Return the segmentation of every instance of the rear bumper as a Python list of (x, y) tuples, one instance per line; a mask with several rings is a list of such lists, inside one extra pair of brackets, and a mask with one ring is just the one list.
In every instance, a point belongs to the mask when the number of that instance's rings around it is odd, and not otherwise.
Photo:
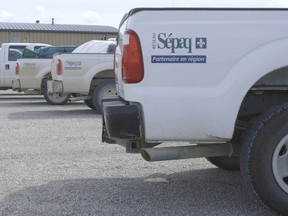
[(116, 143), (120, 144), (122, 140), (134, 140), (139, 139), (141, 135), (140, 128), (140, 113), (139, 108), (135, 105), (131, 105), (127, 102), (122, 100), (117, 96), (115, 97), (107, 97), (102, 100), (102, 118), (103, 122), (102, 135), (102, 141), (109, 143)]
[(54, 80), (48, 80), (47, 83), (47, 88), (49, 93), (62, 93), (64, 92), (63, 83), (62, 81)]

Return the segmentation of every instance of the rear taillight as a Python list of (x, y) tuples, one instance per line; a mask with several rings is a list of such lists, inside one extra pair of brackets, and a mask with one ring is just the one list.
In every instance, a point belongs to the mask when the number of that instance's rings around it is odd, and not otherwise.
[(57, 62), (56, 69), (56, 73), (57, 75), (61, 75), (63, 72), (62, 61), (58, 59)]
[(15, 71), (16, 75), (19, 75), (20, 72), (20, 68), (19, 63), (16, 63)]
[(122, 78), (124, 83), (138, 83), (143, 79), (144, 75), (144, 67), (143, 63), (142, 52), (139, 38), (137, 34), (133, 31), (131, 30), (127, 30), (124, 35), (124, 43), (122, 57)]

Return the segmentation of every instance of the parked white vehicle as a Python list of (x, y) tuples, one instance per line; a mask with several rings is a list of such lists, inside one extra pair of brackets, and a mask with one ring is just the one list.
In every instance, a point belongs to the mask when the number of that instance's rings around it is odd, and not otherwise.
[(0, 50), (0, 89), (4, 90), (7, 89), (12, 89), (12, 81), (16, 76), (15, 71), (16, 61), (20, 58), (22, 57), (22, 53), (25, 48), (27, 48), (33, 50), (37, 50), (42, 47), (49, 46), (51, 46), (47, 44), (37, 43), (2, 43)]
[[(228, 170), (241, 169), (244, 185), (247, 190), (256, 200), (260, 199), (270, 207), (284, 215), (288, 214), (288, 60), (287, 56), (288, 44), (288, 9), (255, 9), (161, 8), (132, 9), (124, 18), (121, 24), (115, 58), (115, 77), (118, 96), (103, 100), (103, 142), (115, 142), (126, 147), (127, 152), (139, 152), (148, 161), (168, 160), (204, 157), (217, 166)], [(188, 142), (187, 146), (151, 148), (165, 141)]]
[(75, 94), (77, 96), (69, 99), (73, 101), (78, 100), (84, 100), (87, 106), (100, 112), (101, 108), (101, 99), (103, 96), (114, 95), (116, 94), (116, 89), (114, 79), (113, 65), (114, 49), (116, 45), (115, 41), (109, 41), (93, 40), (81, 45), (70, 54), (65, 54), (54, 56), (51, 70), (52, 76), (52, 80), (49, 80), (47, 84), (48, 88), (48, 92), (52, 95), (57, 94)]
[(47, 80), (51, 79), (51, 64), (53, 55), (57, 53), (70, 53), (78, 46), (70, 45), (66, 45), (64, 46), (51, 46), (43, 48), (40, 48), (38, 52), (33, 54), (33, 57), (29, 58), (24, 57), (17, 60), (15, 71), (16, 75), (12, 82), (13, 82), (13, 90), (21, 92), (22, 91), (32, 94), (43, 94), (46, 100), (52, 100), (56, 104), (65, 104), (70, 96), (65, 94), (66, 95), (59, 95), (52, 97), (47, 93)]

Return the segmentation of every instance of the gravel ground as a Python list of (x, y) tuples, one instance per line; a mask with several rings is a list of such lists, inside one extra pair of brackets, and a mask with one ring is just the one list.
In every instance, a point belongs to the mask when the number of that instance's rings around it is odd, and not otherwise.
[(126, 154), (124, 148), (117, 145), (112, 145), (101, 143), (101, 117), (81, 103), (73, 103), (62, 106), (54, 106), (47, 104), (43, 97), (19, 94), (8, 91), (0, 91), (0, 173), (0, 212), (1, 216), (12, 215), (23, 216), (46, 215), (134, 215), (255, 215), (277, 215), (268, 209), (251, 201), (242, 190), (240, 172), (230, 172), (219, 169), (212, 165), (204, 159), (197, 159), (148, 163), (137, 154)]

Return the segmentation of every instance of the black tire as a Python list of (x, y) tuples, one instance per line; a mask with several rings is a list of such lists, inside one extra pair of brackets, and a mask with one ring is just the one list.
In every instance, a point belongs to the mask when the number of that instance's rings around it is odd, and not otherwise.
[(244, 139), (240, 157), (240, 164), (244, 187), (245, 187), (247, 191), (254, 199), (259, 200), (259, 199), (271, 208), (284, 215), (287, 215), (288, 211), (288, 132), (288, 104), (287, 102), (280, 105), (273, 107), (269, 111), (258, 117), (248, 131)]
[(47, 83), (47, 79), (44, 79), (42, 85), (42, 91), (45, 99), (49, 104), (54, 105), (63, 105), (67, 103), (70, 96), (70, 94), (66, 94), (50, 93), (48, 92)]
[(99, 113), (101, 113), (101, 109), (102, 105), (101, 103), (101, 99), (106, 96), (112, 96), (117, 95), (115, 81), (111, 79), (107, 79), (102, 81), (94, 88), (92, 96), (92, 101), (94, 109)]
[(231, 139), (230, 143), (232, 143), (235, 152), (236, 150), (237, 152), (236, 156), (234, 155), (230, 156), (232, 157), (226, 156), (214, 157), (210, 157), (206, 158), (209, 162), (218, 167), (225, 170), (233, 171), (240, 170), (240, 156), (239, 158), (240, 147), (242, 143), (243, 135), (243, 130), (236, 129), (232, 139)]
[(220, 157), (210, 157), (206, 158), (209, 162), (218, 167), (225, 170), (231, 170), (229, 171), (239, 170), (240, 168), (240, 161), (239, 157), (234, 157), (222, 156)]
[(92, 99), (86, 99), (88, 100), (84, 100), (84, 103), (90, 108), (95, 110), (95, 108), (93, 104)]

